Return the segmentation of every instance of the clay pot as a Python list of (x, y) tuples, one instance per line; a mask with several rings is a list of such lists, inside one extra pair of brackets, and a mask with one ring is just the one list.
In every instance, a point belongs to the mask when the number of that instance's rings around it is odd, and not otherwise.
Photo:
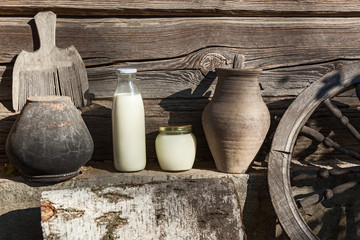
[(270, 126), (270, 116), (269, 111), (261, 96), (258, 78), (262, 70), (260, 69), (239, 69), (217, 68), (218, 81), (214, 95), (211, 101), (205, 108), (202, 115), (202, 121), (203, 127), (208, 144), (218, 170), (223, 172), (232, 173), (244, 173), (253, 161), (263, 142)]
[(79, 111), (74, 105), (69, 97), (63, 96), (35, 96), (28, 99), (26, 104), (17, 118), (8, 136), (6, 144), (6, 153), (11, 162), (18, 168), (26, 179), (31, 181), (48, 182), (55, 182), (65, 180), (76, 176), (80, 167), (90, 160), (93, 152), (93, 140), (83, 120)]

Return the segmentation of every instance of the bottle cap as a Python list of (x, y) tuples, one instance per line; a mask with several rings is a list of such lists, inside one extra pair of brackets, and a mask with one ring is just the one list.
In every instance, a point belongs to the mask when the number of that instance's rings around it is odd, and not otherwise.
[(137, 71), (137, 69), (133, 68), (118, 68), (116, 71), (117, 74), (127, 74), (136, 73)]

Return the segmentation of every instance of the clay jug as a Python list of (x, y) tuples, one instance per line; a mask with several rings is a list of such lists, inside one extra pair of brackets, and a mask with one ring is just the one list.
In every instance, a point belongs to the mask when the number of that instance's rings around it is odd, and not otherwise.
[(227, 173), (245, 173), (257, 154), (265, 138), (270, 126), (270, 116), (269, 111), (262, 98), (258, 82), (258, 78), (262, 71), (261, 69), (240, 69), (216, 68), (216, 72), (218, 76), (218, 82), (212, 100), (205, 108), (202, 115), (202, 121), (203, 127), (208, 144), (218, 170)]
[(8, 136), (6, 144), (6, 154), (9, 159), (20, 171), (26, 180), (42, 182), (56, 182), (68, 179), (77, 175), (80, 167), (90, 160), (93, 152), (93, 140), (83, 120), (79, 111), (74, 105), (69, 97), (63, 96), (35, 96), (28, 99), (26, 104), (17, 118), (12, 127)]

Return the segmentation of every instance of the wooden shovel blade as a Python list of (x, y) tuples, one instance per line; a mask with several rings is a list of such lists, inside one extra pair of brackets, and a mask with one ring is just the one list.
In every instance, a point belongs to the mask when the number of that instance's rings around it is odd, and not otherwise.
[(86, 96), (89, 90), (88, 80), (85, 66), (81, 57), (77, 50), (74, 46), (64, 49), (60, 49), (55, 46), (55, 38), (56, 16), (53, 12), (40, 12), (35, 17), (41, 44), (39, 49), (33, 53), (25, 51), (20, 53), (15, 62), (13, 72), (13, 88), (12, 93), (13, 105), (14, 111), (20, 111), (25, 104), (28, 97), (42, 95), (57, 95), (70, 96), (76, 107), (82, 107), (90, 104), (90, 99)]

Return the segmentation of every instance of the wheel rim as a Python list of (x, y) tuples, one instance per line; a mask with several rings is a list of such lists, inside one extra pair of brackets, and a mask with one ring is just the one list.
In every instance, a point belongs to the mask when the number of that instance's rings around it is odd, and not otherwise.
[(290, 175), (290, 165), (293, 151), (296, 140), (300, 131), (312, 114), (322, 102), (335, 96), (344, 90), (353, 85), (360, 83), (360, 64), (356, 63), (345, 66), (341, 69), (333, 71), (325, 75), (312, 84), (299, 95), (289, 107), (283, 116), (277, 128), (273, 141), (270, 153), (268, 172), (268, 177), (269, 189), (272, 203), (282, 226), (287, 234), (292, 239), (318, 239), (306, 223), (298, 211), (296, 204), (291, 192)]

